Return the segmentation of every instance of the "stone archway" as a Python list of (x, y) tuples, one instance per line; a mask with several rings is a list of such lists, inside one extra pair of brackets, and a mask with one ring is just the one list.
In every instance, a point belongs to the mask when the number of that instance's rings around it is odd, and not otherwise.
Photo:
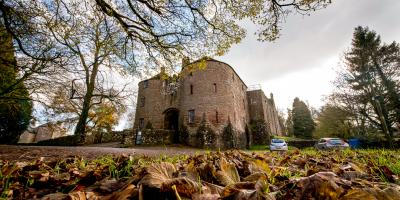
[(164, 116), (164, 129), (174, 131), (173, 139), (173, 143), (178, 143), (179, 141), (179, 110), (175, 108), (169, 108), (163, 112)]

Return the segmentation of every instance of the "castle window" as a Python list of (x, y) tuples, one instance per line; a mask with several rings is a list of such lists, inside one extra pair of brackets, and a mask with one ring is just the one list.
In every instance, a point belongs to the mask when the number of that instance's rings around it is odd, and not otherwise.
[(193, 85), (190, 85), (190, 94), (193, 94)]
[(194, 123), (195, 121), (195, 110), (189, 110), (188, 113), (188, 123)]
[(214, 88), (214, 93), (217, 93), (217, 84), (215, 83), (213, 84)]
[(245, 101), (243, 98), (243, 104), (244, 110), (246, 108)]
[(140, 118), (139, 121), (139, 129), (142, 129), (144, 126), (144, 118)]
[(148, 88), (149, 82), (148, 80), (145, 80), (143, 84), (144, 84), (144, 88)]
[(232, 77), (233, 82), (235, 79), (235, 74), (233, 72)]
[(219, 123), (219, 120), (218, 111), (216, 111), (216, 123)]
[(141, 107), (144, 107), (145, 105), (145, 97), (141, 97), (140, 102)]

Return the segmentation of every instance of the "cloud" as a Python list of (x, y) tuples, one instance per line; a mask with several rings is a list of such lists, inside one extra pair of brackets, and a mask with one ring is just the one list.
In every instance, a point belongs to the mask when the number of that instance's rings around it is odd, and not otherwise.
[[(293, 100), (293, 94), (300, 93), (309, 95), (303, 98), (313, 99), (314, 104), (321, 105), (321, 98), (324, 93), (329, 93), (330, 78), (323, 79), (315, 77), (317, 72), (322, 76), (332, 77), (340, 57), (346, 49), (350, 48), (352, 35), (355, 27), (359, 25), (368, 26), (382, 36), (383, 41), (390, 42), (395, 40), (400, 42), (400, 1), (394, 0), (337, 0), (325, 9), (317, 11), (309, 16), (303, 16), (298, 14), (289, 16), (282, 26), (282, 36), (276, 41), (271, 43), (265, 42), (258, 42), (254, 33), (257, 28), (250, 23), (243, 22), (248, 32), (247, 37), (239, 44), (233, 47), (229, 53), (219, 59), (233, 66), (242, 78), (248, 85), (261, 83), (266, 91), (273, 91), (276, 97), (282, 95), (287, 99)], [(296, 80), (307, 85), (318, 84), (326, 86), (324, 91), (319, 89), (313, 93), (308, 93), (309, 87), (288, 87), (288, 85), (294, 84), (292, 80)], [(291, 107), (289, 103), (284, 103), (282, 107)], [(314, 77), (310, 77), (307, 73), (311, 73)]]

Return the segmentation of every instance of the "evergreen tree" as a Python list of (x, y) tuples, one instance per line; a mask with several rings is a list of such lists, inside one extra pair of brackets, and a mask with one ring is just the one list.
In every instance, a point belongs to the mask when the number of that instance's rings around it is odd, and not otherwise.
[(287, 109), (287, 112), (288, 116), (285, 122), (286, 131), (288, 136), (294, 136), (293, 129), (293, 122), (292, 111), (291, 109)]
[[(399, 129), (400, 119), (400, 84), (399, 80), (400, 74), (400, 47), (398, 43), (382, 44), (380, 37), (376, 32), (372, 31), (367, 27), (362, 27), (358, 26), (354, 31), (351, 49), (345, 53), (345, 59), (344, 68), (339, 75), (340, 75), (336, 82), (339, 89), (336, 95), (343, 105), (346, 105), (348, 111), (352, 111), (359, 118), (366, 118), (367, 125), (375, 127), (377, 133), (382, 133), (386, 136), (389, 146), (393, 146), (393, 135), (396, 128)], [(352, 109), (355, 105), (356, 109)]]
[(293, 127), (293, 131), (295, 136), (301, 138), (311, 138), (312, 136), (312, 132), (313, 132), (315, 128), (315, 124), (312, 118), (311, 113), (309, 109), (305, 103), (298, 98), (297, 97), (294, 99), (292, 113)]
[(225, 149), (229, 149), (236, 148), (236, 144), (237, 144), (234, 130), (232, 124), (229, 119), (227, 126), (224, 127), (222, 134), (222, 140), (224, 145), (223, 145)]
[[(27, 127), (31, 118), (32, 106), (27, 88), (24, 86), (23, 82), (19, 82), (12, 87), (16, 88), (11, 92), (1, 98), (0, 99), (0, 139), (1, 143), (14, 143), (18, 141), (20, 135)], [(10, 84), (14, 84), (18, 74), (15, 65), (16, 65), (15, 54), (11, 35), (10, 35), (0, 23), (0, 94), (4, 89), (9, 88)]]

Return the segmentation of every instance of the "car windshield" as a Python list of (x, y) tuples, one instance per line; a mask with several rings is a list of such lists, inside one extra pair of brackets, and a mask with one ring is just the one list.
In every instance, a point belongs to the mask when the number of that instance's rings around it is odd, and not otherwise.
[(284, 143), (284, 140), (280, 139), (272, 139), (272, 143)]

